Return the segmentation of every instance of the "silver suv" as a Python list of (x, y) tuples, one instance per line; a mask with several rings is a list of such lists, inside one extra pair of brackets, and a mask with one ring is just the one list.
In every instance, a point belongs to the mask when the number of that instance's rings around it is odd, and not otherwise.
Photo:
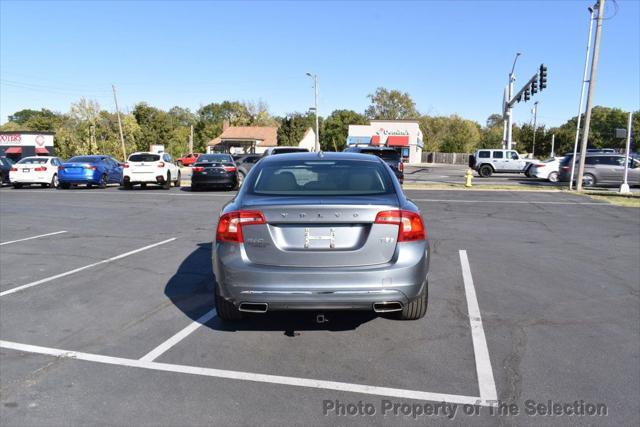
[(533, 160), (523, 158), (515, 150), (491, 149), (480, 149), (469, 159), (469, 166), (476, 170), (481, 177), (488, 177), (495, 173), (523, 173)]

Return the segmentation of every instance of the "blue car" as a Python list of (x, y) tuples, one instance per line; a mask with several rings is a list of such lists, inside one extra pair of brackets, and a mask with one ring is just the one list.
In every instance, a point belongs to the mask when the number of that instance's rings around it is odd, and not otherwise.
[(77, 156), (70, 159), (59, 167), (58, 176), (59, 184), (59, 188), (64, 189), (68, 189), (73, 185), (85, 184), (89, 188), (96, 185), (103, 189), (110, 183), (121, 183), (123, 174), (123, 166), (110, 156), (102, 155), (91, 155), (87, 156)]

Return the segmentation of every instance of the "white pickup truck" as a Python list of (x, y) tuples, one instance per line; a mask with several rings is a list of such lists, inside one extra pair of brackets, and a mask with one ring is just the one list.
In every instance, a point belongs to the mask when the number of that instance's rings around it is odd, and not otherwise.
[(527, 159), (521, 156), (515, 150), (491, 149), (480, 149), (469, 159), (469, 166), (476, 170), (481, 177), (488, 177), (495, 173), (525, 173), (530, 164), (536, 160), (532, 159)]

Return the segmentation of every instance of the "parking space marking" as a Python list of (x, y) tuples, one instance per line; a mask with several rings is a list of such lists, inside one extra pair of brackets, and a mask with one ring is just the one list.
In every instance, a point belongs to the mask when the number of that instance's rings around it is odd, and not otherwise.
[(40, 285), (60, 278), (65, 277), (90, 268), (115, 261), (140, 252), (174, 241), (175, 237), (156, 243), (134, 250), (94, 263), (43, 279), (23, 285), (1, 292), (0, 293), (0, 297), (24, 290), (25, 289)]
[(487, 406), (494, 406), (495, 404), (479, 397), (436, 393), (413, 390), (401, 389), (331, 381), (235, 371), (146, 361), (134, 359), (130, 359), (37, 346), (0, 340), (0, 348), (11, 349), (24, 352), (88, 361), (105, 364), (139, 368), (152, 370), (238, 380), (283, 385), (348, 392), (389, 397), (451, 403)]
[(415, 202), (434, 202), (457, 203), (481, 203), (504, 204), (538, 204), (561, 205), (587, 205), (610, 206), (616, 206), (605, 202), (572, 202), (550, 201), (538, 201), (506, 200), (473, 200), (451, 199), (410, 199)]
[[(180, 193), (172, 192), (166, 192), (158, 190), (144, 191), (145, 190), (131, 191), (112, 191), (76, 190), (58, 191), (36, 190), (28, 190), (23, 193), (29, 194), (31, 193), (54, 194), (59, 197), (62, 194), (73, 194), (96, 195), (103, 197), (106, 195), (127, 195), (133, 193), (137, 196), (142, 195), (150, 196), (151, 195), (175, 197), (231, 197), (236, 195), (235, 190), (225, 194), (209, 193), (193, 193), (189, 192), (185, 194), (181, 192)], [(8, 194), (14, 194), (7, 191), (7, 190), (3, 190)]]
[(138, 360), (152, 362), (167, 351), (203, 325), (215, 317), (217, 313), (215, 309), (212, 309), (183, 329)]
[(477, 298), (466, 250), (460, 250), (459, 252), (466, 297), (472, 337), (480, 397), (484, 400), (497, 400), (497, 394), (486, 338), (484, 331)]
[(55, 232), (33, 236), (26, 238), (9, 241), (0, 243), (0, 246), (6, 245), (14, 243), (26, 241), (43, 237), (45, 237), (60, 234), (68, 232), (66, 231), (58, 231), (56, 232)]

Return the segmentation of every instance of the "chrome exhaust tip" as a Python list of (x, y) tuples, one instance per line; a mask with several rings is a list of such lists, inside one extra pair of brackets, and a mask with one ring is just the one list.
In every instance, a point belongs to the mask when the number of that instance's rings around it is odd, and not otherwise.
[(377, 302), (373, 304), (373, 308), (374, 312), (379, 313), (383, 313), (400, 311), (404, 308), (401, 303), (396, 301), (391, 301), (389, 302)]
[(248, 303), (244, 302), (239, 305), (238, 309), (240, 312), (255, 313), (266, 313), (268, 309), (268, 307), (267, 303)]

